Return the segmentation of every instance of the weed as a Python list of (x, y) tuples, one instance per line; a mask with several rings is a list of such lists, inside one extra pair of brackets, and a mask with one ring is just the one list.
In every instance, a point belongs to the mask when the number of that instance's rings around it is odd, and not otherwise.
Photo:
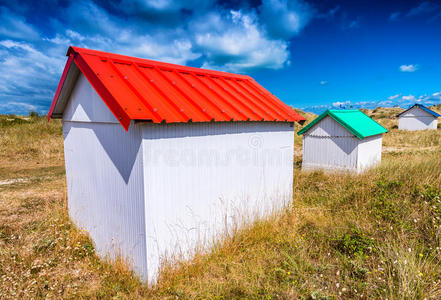
[(337, 250), (343, 254), (348, 255), (352, 257), (358, 256), (365, 257), (374, 253), (376, 249), (375, 243), (373, 239), (364, 234), (361, 229), (357, 228), (351, 228), (349, 232), (344, 234), (339, 237), (335, 239), (331, 239), (331, 242)]
[(49, 238), (41, 238), (33, 248), (35, 252), (47, 251), (48, 250), (52, 247), (54, 246), (54, 240)]

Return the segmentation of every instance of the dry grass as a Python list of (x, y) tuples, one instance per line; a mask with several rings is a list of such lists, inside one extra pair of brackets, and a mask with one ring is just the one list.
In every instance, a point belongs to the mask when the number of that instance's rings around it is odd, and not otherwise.
[(384, 139), (385, 152), (381, 166), (362, 175), (342, 174), (338, 176), (319, 172), (302, 172), (296, 165), (293, 203), (281, 213), (251, 225), (222, 240), (208, 253), (199, 252), (191, 261), (184, 261), (164, 266), (157, 286), (148, 288), (140, 283), (125, 267), (124, 262), (106, 263), (98, 259), (86, 234), (77, 230), (70, 222), (67, 216), (61, 130), (61, 125), (36, 118), (28, 121), (0, 121), (0, 298), (94, 298), (213, 299), (243, 298), (248, 299), (331, 299), (335, 298), (358, 299), (382, 298), (395, 299), (441, 299), (441, 141), (441, 131), (403, 132), (393, 128), (396, 119), (391, 118), (396, 112), (390, 109), (378, 109), (374, 117), (391, 129)]

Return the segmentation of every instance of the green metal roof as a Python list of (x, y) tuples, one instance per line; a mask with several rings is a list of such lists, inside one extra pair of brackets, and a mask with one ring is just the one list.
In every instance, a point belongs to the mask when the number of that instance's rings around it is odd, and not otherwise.
[(388, 130), (372, 119), (360, 110), (327, 110), (311, 122), (298, 132), (298, 136), (308, 131), (312, 127), (325, 117), (329, 116), (331, 117), (354, 135), (361, 140), (367, 137), (388, 132)]

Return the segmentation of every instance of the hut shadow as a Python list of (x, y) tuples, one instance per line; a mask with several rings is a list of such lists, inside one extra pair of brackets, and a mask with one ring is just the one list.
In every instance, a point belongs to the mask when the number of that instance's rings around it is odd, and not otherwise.
[(337, 146), (340, 149), (346, 154), (349, 155), (356, 149), (358, 144), (357, 141), (358, 139), (355, 137), (347, 137), (343, 138), (335, 138), (333, 141)]
[(419, 121), (427, 127), (428, 126), (433, 122), (434, 118), (432, 117), (420, 117), (416, 119)]
[(359, 143), (360, 140), (350, 132), (342, 127), (350, 135), (334, 136), (333, 135), (334, 133), (329, 128), (325, 127), (321, 129), (330, 137), (325, 137), (330, 139), (334, 144), (346, 154), (348, 155), (352, 153), (357, 147)]
[[(128, 183), (139, 152), (141, 149), (141, 134), (139, 126), (131, 126), (127, 133), (119, 123), (103, 123), (81, 122), (71, 122), (63, 124), (63, 133), (64, 139), (68, 136), (72, 128), (81, 128), (91, 130), (127, 185)], [(72, 108), (75, 110), (80, 109), (84, 111), (90, 121), (95, 118), (91, 115), (92, 110), (91, 107), (84, 107), (81, 103)]]

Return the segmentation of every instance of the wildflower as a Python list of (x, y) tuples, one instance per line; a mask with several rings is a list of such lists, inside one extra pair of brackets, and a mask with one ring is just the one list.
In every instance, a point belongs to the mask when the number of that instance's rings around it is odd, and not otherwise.
[(423, 257), (423, 254), (421, 253), (418, 255), (421, 257)]
[(421, 277), (423, 276), (423, 273), (419, 272), (421, 273), (417, 274)]

